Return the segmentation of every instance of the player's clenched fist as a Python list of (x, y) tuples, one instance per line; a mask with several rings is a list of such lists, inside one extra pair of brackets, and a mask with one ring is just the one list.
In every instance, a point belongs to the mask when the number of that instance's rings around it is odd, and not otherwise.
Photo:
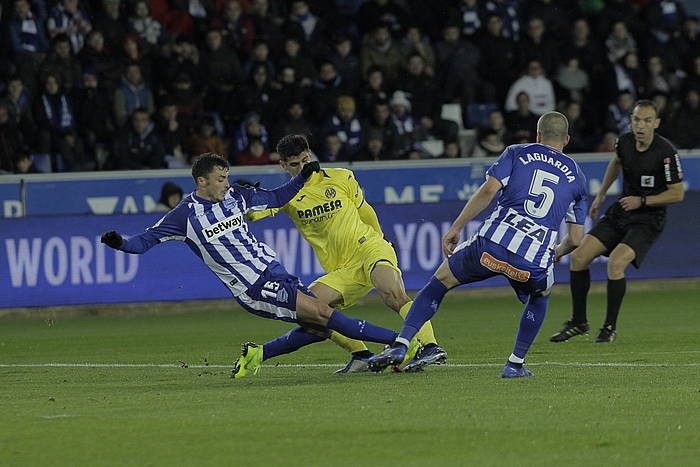
[(318, 161), (312, 161), (305, 164), (304, 165), (301, 171), (302, 176), (306, 179), (307, 179), (315, 172), (319, 172), (320, 170), (320, 165)]
[(114, 231), (110, 231), (105, 233), (101, 236), (101, 242), (104, 243), (110, 247), (115, 249), (119, 248), (122, 244), (123, 240), (121, 236), (118, 232)]

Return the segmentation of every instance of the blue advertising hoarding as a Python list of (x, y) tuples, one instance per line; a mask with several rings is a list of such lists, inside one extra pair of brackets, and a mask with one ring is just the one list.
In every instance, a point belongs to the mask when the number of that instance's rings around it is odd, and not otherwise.
[[(127, 234), (137, 234), (156, 222), (160, 216), (152, 214), (101, 216), (56, 216), (10, 219), (0, 219), (0, 307), (13, 307), (228, 298), (229, 292), (198, 258), (183, 243), (175, 241), (158, 245), (144, 255), (130, 255), (113, 251), (98, 242), (101, 232), (114, 229)], [(416, 290), (422, 287), (442, 260), (441, 237), (463, 207), (463, 201), (445, 201), (428, 205), (424, 204), (376, 205), (376, 209), (386, 235), (396, 244), (407, 289)], [(628, 278), (686, 277), (699, 275), (700, 249), (688, 246), (697, 245), (697, 232), (700, 225), (700, 194), (691, 191), (682, 205), (670, 207), (666, 230), (652, 249), (640, 271), (630, 267)], [(267, 243), (277, 252), (279, 261), (291, 272), (297, 275), (307, 284), (323, 273), (311, 249), (287, 217), (282, 215), (251, 224), (251, 229), (258, 239)], [(593, 264), (591, 269), (593, 280), (605, 280), (604, 260)], [(568, 282), (567, 263), (563, 262), (555, 267), (557, 282)], [(479, 221), (466, 226), (463, 238), (476, 231)], [(477, 285), (506, 285), (505, 279), (497, 278)]]
[[(25, 179), (26, 216), (80, 214), (122, 214), (150, 212), (151, 208), (157, 203), (162, 185), (168, 180), (179, 184), (186, 193), (193, 189), (193, 182), (187, 170), (166, 170), (81, 174), (62, 174), (30, 176)], [(463, 159), (456, 161), (439, 160), (433, 161), (406, 161), (400, 165), (362, 163), (351, 167), (365, 192), (366, 199), (371, 203), (403, 204), (418, 203), (430, 203), (453, 200), (467, 200), (484, 180), (484, 174), (494, 159)], [(264, 168), (247, 168), (231, 167), (231, 181), (241, 178), (260, 182), (263, 187), (271, 188), (280, 185), (289, 178), (279, 167), (269, 166)], [(588, 179), (590, 193), (596, 193), (601, 183), (610, 155), (578, 157), (581, 167)], [(0, 183), (0, 202), (3, 206), (3, 217), (15, 217), (21, 215), (19, 178), (13, 183)], [(689, 189), (697, 189), (693, 184), (695, 180), (700, 180), (700, 156), (683, 155), (683, 166)], [(616, 195), (618, 187), (614, 185), (608, 194)]]

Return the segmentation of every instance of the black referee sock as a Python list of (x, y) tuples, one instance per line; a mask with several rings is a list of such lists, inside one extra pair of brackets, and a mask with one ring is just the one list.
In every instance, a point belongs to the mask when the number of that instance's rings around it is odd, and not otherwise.
[(615, 330), (617, 319), (626, 290), (626, 278), (623, 278), (615, 280), (608, 280), (607, 285), (607, 307), (606, 318), (604, 326), (610, 326)]
[(570, 286), (573, 308), (573, 314), (572, 319), (574, 323), (578, 324), (587, 323), (587, 318), (586, 310), (587, 306), (587, 297), (590, 287), (590, 273), (588, 269), (578, 271), (570, 271)]

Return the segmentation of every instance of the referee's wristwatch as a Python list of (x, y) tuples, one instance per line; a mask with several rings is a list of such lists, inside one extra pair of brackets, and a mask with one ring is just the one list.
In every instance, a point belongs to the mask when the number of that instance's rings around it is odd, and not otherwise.
[(641, 195), (640, 198), (641, 206), (639, 207), (643, 208), (647, 206), (647, 199), (646, 195)]

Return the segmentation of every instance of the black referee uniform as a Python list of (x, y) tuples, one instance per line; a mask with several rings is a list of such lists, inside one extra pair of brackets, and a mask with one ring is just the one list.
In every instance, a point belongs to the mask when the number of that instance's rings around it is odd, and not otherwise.
[(601, 219), (588, 233), (598, 239), (607, 249), (607, 256), (620, 242), (627, 245), (635, 251), (634, 267), (639, 268), (650, 248), (664, 228), (666, 216), (666, 206), (645, 206), (645, 196), (655, 195), (667, 190), (667, 185), (682, 182), (682, 171), (679, 157), (675, 148), (665, 137), (655, 134), (651, 144), (647, 150), (640, 152), (635, 148), (635, 139), (633, 133), (625, 133), (619, 137), (616, 149), (617, 155), (621, 163), (623, 176), (623, 191), (620, 198), (628, 196), (640, 196), (642, 200), (642, 208), (626, 212), (618, 202), (612, 204)]

